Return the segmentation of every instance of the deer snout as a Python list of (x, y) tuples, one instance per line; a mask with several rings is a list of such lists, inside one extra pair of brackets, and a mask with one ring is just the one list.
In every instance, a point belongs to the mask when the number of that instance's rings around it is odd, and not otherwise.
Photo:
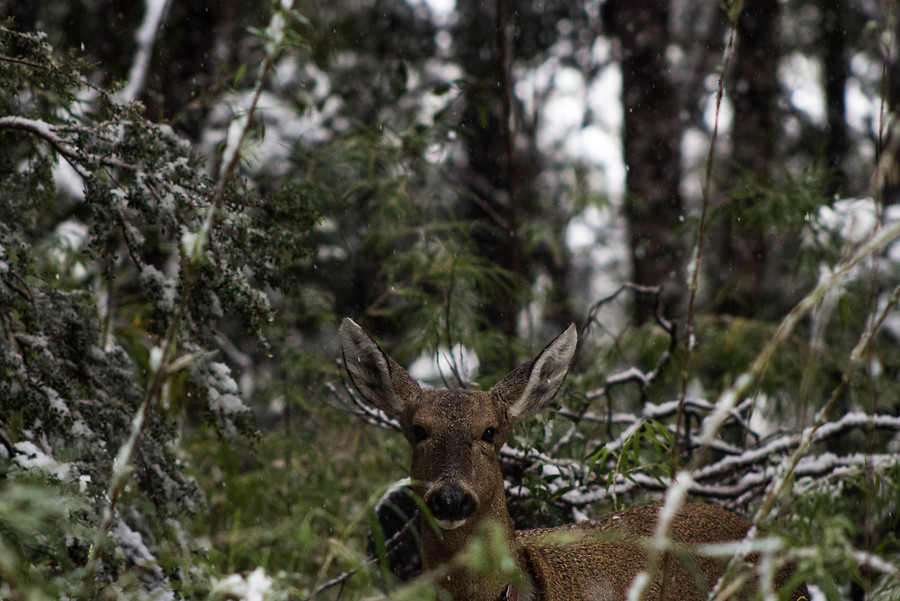
[(467, 519), (474, 514), (478, 507), (478, 503), (474, 495), (465, 490), (459, 485), (451, 483), (442, 485), (426, 494), (425, 502), (439, 526), (443, 529), (448, 530), (457, 528), (464, 524)]

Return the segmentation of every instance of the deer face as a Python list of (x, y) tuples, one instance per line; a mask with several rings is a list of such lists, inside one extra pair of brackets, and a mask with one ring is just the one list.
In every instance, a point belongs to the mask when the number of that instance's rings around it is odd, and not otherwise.
[(498, 458), (499, 450), (509, 433), (510, 423), (507, 407), (488, 393), (454, 390), (423, 390), (417, 403), (411, 403), (408, 414), (400, 421), (413, 450), (410, 474), (417, 492), (421, 495), (439, 526), (444, 529), (456, 529), (471, 518), (479, 515), (481, 508), (496, 501), (495, 496), (503, 492), (501, 471)]
[(340, 332), (345, 365), (351, 380), (364, 399), (398, 421), (413, 450), (410, 474), (415, 486), (442, 530), (454, 530), (467, 523), (477, 522), (487, 506), (496, 511), (499, 503), (505, 514), (505, 497), (498, 457), (500, 448), (506, 440), (515, 421), (531, 416), (551, 401), (563, 383), (578, 342), (573, 324), (532, 360), (519, 366), (487, 392), (480, 391), (423, 389), (354, 322), (348, 318), (343, 321)]

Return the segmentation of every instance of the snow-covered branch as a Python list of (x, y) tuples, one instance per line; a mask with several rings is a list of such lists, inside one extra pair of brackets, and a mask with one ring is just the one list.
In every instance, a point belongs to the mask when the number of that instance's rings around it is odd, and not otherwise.
[[(561, 497), (562, 501), (573, 506), (581, 507), (639, 491), (659, 493), (667, 489), (668, 481), (640, 467), (624, 473), (615, 471), (615, 462), (597, 467), (591, 473), (582, 462), (549, 458), (533, 450), (525, 451), (504, 447), (500, 453), (505, 460), (527, 464), (542, 464), (541, 474), (550, 490), (567, 490)], [(720, 459), (694, 471), (689, 493), (719, 501), (726, 506), (746, 502), (748, 493), (755, 498), (761, 495), (764, 488), (779, 477), (781, 459), (800, 445), (805, 433), (779, 436), (738, 454), (723, 454)], [(842, 455), (830, 451), (801, 458), (793, 472), (797, 478), (850, 475), (865, 468), (881, 470), (900, 464), (900, 456), (889, 453), (853, 453)], [(871, 415), (855, 412), (823, 425), (811, 439), (816, 443), (822, 443), (855, 431), (871, 429), (889, 432), (900, 432), (900, 417), (889, 415)], [(531, 492), (513, 484), (508, 491), (511, 496), (527, 495)], [(619, 450), (624, 443), (618, 437), (613, 448)], [(633, 435), (636, 427), (628, 427), (622, 434)], [(644, 422), (635, 416), (637, 428)]]
[(400, 431), (399, 423), (379, 409), (373, 407), (364, 402), (349, 383), (345, 381), (343, 384), (343, 393), (339, 392), (336, 386), (332, 383), (326, 383), (326, 387), (332, 396), (338, 404), (358, 417), (371, 425), (386, 429)]
[(763, 462), (777, 455), (799, 447), (803, 438), (809, 436), (812, 442), (821, 442), (841, 435), (851, 430), (869, 428), (900, 431), (900, 417), (888, 415), (870, 415), (858, 412), (846, 414), (835, 422), (826, 423), (815, 432), (810, 427), (797, 434), (781, 436), (766, 442), (761, 447), (749, 449), (739, 455), (726, 457), (715, 463), (697, 470), (694, 476), (699, 480), (709, 479), (726, 476), (741, 468)]
[(127, 83), (123, 90), (117, 95), (117, 99), (126, 102), (136, 100), (139, 96), (143, 88), (149, 66), (155, 39), (167, 10), (170, 0), (144, 0), (144, 19), (135, 34), (135, 40), (137, 44), (137, 51), (130, 69)]
[(72, 138), (79, 136), (97, 136), (100, 131), (102, 138), (103, 125), (92, 127), (85, 125), (54, 125), (38, 119), (33, 119), (16, 116), (0, 117), (0, 130), (5, 129), (23, 131), (37, 136), (45, 141), (57, 152), (66, 159), (83, 178), (91, 175), (90, 166), (99, 166), (132, 170), (137, 169), (135, 165), (124, 162), (113, 156), (107, 156), (84, 151), (76, 146)]
[(286, 31), (286, 14), (292, 9), (292, 0), (282, 0), (271, 17), (267, 33), (266, 55), (261, 67), (254, 97), (246, 112), (234, 121), (226, 136), (223, 160), (202, 225), (196, 233), (185, 231), (182, 240), (182, 248), (186, 261), (181, 280), (181, 293), (161, 342), (149, 350), (149, 376), (142, 399), (132, 420), (129, 436), (118, 452), (107, 489), (107, 502), (103, 512), (103, 519), (85, 565), (83, 581), (89, 588), (93, 584), (113, 520), (117, 505), (131, 472), (131, 465), (139, 440), (143, 434), (147, 416), (152, 407), (157, 405), (174, 366), (184, 363), (186, 355), (178, 358), (179, 346), (177, 342), (181, 323), (196, 283), (198, 270), (206, 255), (213, 222), (223, 208), (226, 188), (237, 167), (241, 149), (250, 127), (251, 118), (256, 108), (263, 85), (277, 57)]
[(611, 389), (629, 383), (636, 383), (640, 391), (642, 402), (646, 402), (649, 388), (668, 365), (677, 342), (677, 332), (675, 324), (663, 315), (661, 303), (661, 286), (642, 286), (627, 281), (611, 294), (595, 302), (589, 310), (585, 325), (579, 333), (583, 340), (590, 331), (591, 327), (597, 320), (597, 316), (604, 306), (611, 302), (626, 291), (631, 291), (637, 294), (648, 295), (654, 299), (654, 319), (656, 323), (669, 337), (669, 345), (660, 356), (653, 368), (645, 372), (633, 367), (628, 368), (623, 371), (608, 377), (601, 387), (587, 392), (585, 396), (590, 401), (606, 396)]
[(55, 127), (43, 121), (14, 116), (0, 117), (0, 129), (11, 129), (23, 131), (36, 135), (45, 141), (71, 164), (74, 169), (83, 177), (87, 177), (90, 173), (82, 165), (86, 157), (83, 156), (65, 142), (56, 132)]
[[(843, 477), (852, 475), (866, 469), (872, 469), (877, 472), (897, 466), (900, 461), (900, 457), (891, 453), (877, 454), (854, 453), (844, 456), (826, 452), (819, 455), (802, 459), (794, 470), (796, 478), (819, 478), (827, 476)], [(582, 507), (596, 503), (608, 502), (614, 498), (638, 491), (657, 493), (667, 490), (669, 483), (642, 472), (634, 472), (627, 475), (617, 474), (613, 484), (596, 483), (588, 486), (578, 486), (564, 493), (561, 498), (566, 503), (576, 507)], [(767, 466), (746, 473), (733, 483), (719, 482), (703, 483), (695, 480), (690, 487), (690, 494), (714, 500), (725, 506), (731, 506), (748, 501), (747, 494), (758, 497), (763, 488), (775, 480), (780, 473), (776, 466)], [(551, 484), (550, 489), (561, 489), (565, 486), (561, 480)], [(511, 488), (510, 494), (518, 495), (523, 494)]]

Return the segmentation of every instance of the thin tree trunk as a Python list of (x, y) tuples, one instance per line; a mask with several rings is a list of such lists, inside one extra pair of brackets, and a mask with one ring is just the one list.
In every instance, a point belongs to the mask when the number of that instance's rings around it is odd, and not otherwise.
[(822, 7), (822, 26), (824, 50), (823, 62), (827, 111), (827, 135), (826, 166), (832, 174), (826, 188), (826, 192), (830, 197), (844, 189), (846, 176), (844, 166), (848, 148), (848, 136), (845, 111), (845, 88), (849, 70), (846, 58), (846, 13), (843, 0), (831, 0)]
[[(457, 3), (459, 17), (457, 50), (466, 81), (463, 115), (459, 127), (468, 161), (465, 177), (470, 201), (465, 203), (463, 217), (483, 223), (472, 232), (480, 255), (503, 266), (514, 274), (519, 273), (518, 224), (516, 189), (514, 183), (509, 124), (508, 72), (502, 31), (496, 31), (498, 16), (502, 11), (501, 1), (461, 0)], [(514, 338), (518, 300), (512, 297), (505, 303), (484, 308), (486, 316), (495, 326), (504, 330), (510, 338)]]
[[(666, 52), (669, 41), (669, 4), (646, 0), (609, 0), (605, 9), (606, 20), (621, 46), (621, 65), (623, 77), (624, 137), (624, 155), (627, 171), (625, 212), (629, 225), (633, 281), (642, 285), (663, 285), (663, 302), (670, 309), (682, 309), (685, 293), (685, 245), (679, 230), (684, 213), (679, 189), (681, 124), (679, 120), (677, 96), (669, 77)], [(635, 300), (635, 315), (640, 321), (652, 315), (654, 307), (651, 299), (638, 296)]]
[(731, 181), (736, 185), (724, 215), (725, 219), (714, 236), (716, 249), (710, 272), (716, 290), (714, 304), (717, 312), (740, 315), (756, 315), (765, 307), (766, 291), (766, 266), (770, 258), (763, 226), (765, 219), (747, 219), (758, 200), (752, 190), (770, 187), (773, 183), (771, 170), (777, 150), (778, 130), (777, 100), (778, 96), (777, 66), (780, 53), (777, 30), (779, 8), (777, 0), (757, 0), (746, 5), (738, 21), (734, 76), (728, 89), (734, 106), (734, 119), (732, 129)]

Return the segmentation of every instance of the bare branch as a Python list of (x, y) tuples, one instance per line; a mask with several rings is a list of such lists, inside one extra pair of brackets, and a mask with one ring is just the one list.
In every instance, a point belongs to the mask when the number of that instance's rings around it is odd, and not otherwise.
[(644, 286), (632, 283), (627, 281), (611, 294), (595, 302), (591, 308), (579, 334), (583, 340), (590, 332), (592, 324), (599, 323), (597, 317), (603, 307), (614, 300), (625, 291), (632, 291), (639, 294), (650, 295), (654, 298), (654, 320), (669, 336), (669, 345), (659, 358), (655, 366), (649, 372), (643, 372), (634, 367), (630, 367), (624, 371), (610, 377), (606, 381), (600, 388), (587, 392), (585, 396), (590, 401), (607, 395), (612, 388), (628, 383), (637, 383), (640, 392), (642, 403), (647, 402), (649, 389), (652, 384), (659, 376), (670, 361), (677, 342), (677, 332), (674, 323), (662, 315), (661, 298), (662, 289), (658, 286)]
[(338, 404), (351, 412), (371, 425), (395, 431), (400, 431), (400, 427), (397, 421), (390, 417), (382, 411), (370, 406), (361, 399), (352, 385), (348, 381), (343, 382), (344, 393), (342, 395), (333, 383), (326, 383), (326, 387)]

